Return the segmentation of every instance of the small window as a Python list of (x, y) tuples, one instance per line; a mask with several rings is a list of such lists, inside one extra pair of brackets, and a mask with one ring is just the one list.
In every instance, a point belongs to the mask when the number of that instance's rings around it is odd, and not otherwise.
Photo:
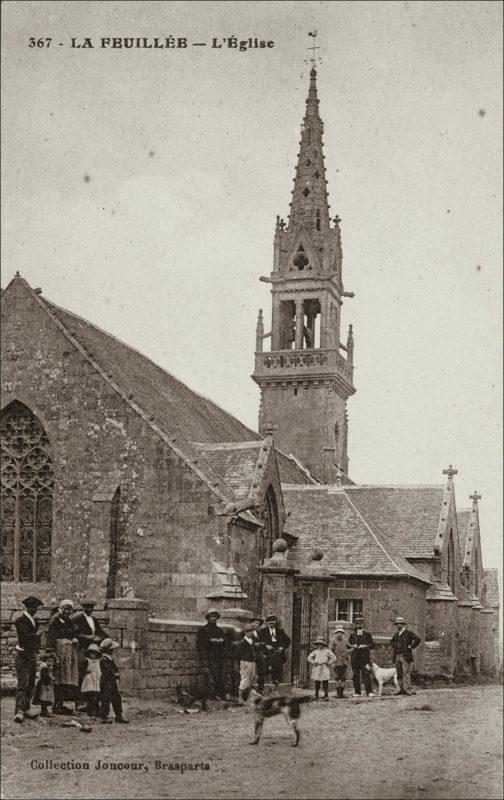
[(352, 622), (358, 617), (362, 616), (363, 602), (361, 599), (352, 600), (338, 599), (335, 602), (335, 607), (334, 620), (342, 622)]

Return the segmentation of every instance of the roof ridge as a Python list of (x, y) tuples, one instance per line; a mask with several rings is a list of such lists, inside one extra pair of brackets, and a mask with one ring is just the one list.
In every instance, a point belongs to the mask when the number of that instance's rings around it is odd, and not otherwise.
[[(160, 371), (192, 393), (201, 399), (211, 404), (234, 419), (248, 431), (256, 436), (261, 436), (251, 429), (231, 413), (222, 409), (215, 401), (195, 390), (185, 383), (144, 353), (113, 334), (99, 327), (99, 326), (83, 317), (38, 295), (34, 295), (44, 304), (64, 313), (84, 323), (108, 338), (127, 348), (142, 357)], [(34, 294), (33, 290), (27, 282), (28, 289)], [(261, 441), (261, 437), (257, 439), (252, 441)]]
[[(382, 536), (378, 537), (360, 511), (354, 504), (346, 494), (346, 487), (342, 490), (348, 502), (360, 518), (385, 554), (392, 562), (396, 566), (399, 571), (416, 578), (421, 577), (425, 582), (430, 583), (426, 578), (416, 571), (400, 553), (396, 552), (394, 546), (386, 540), (386, 545), (381, 541)], [(408, 571), (405, 572), (395, 560), (397, 557), (403, 560), (408, 567)], [(392, 554), (387, 551), (387, 547), (392, 550)]]
[(245, 440), (237, 442), (219, 442), (215, 443), (211, 442), (191, 442), (195, 447), (208, 450), (223, 450), (244, 449), (258, 447), (262, 447), (265, 440), (262, 438), (255, 440)]
[(226, 497), (220, 490), (216, 488), (205, 474), (192, 463), (190, 458), (174, 445), (165, 432), (150, 419), (148, 414), (135, 402), (130, 399), (126, 394), (105, 372), (95, 358), (89, 355), (85, 348), (50, 308), (58, 308), (34, 292), (31, 286), (25, 282), (30, 294), (64, 335), (93, 368), (114, 390), (144, 421), (168, 446), (176, 456), (182, 460), (208, 487), (214, 495), (224, 502), (228, 502), (230, 498)]
[(437, 484), (356, 484), (345, 486), (345, 489), (350, 489), (354, 490), (359, 489), (420, 489), (424, 488), (439, 489), (444, 489), (444, 484), (441, 483)]

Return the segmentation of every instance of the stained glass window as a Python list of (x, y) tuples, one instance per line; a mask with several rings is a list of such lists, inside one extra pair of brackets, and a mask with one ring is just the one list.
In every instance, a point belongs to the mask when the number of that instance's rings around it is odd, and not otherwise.
[(51, 581), (51, 556), (54, 473), (48, 438), (39, 420), (27, 407), (15, 400), (3, 411), (1, 423), (1, 578), (5, 581), (40, 582)]

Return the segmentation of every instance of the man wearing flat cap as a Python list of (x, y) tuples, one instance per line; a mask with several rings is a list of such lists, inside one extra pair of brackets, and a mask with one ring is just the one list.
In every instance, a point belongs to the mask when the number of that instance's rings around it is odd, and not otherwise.
[(397, 694), (411, 695), (411, 665), (413, 662), (413, 651), (421, 642), (421, 638), (406, 628), (405, 618), (398, 616), (394, 622), (396, 630), (390, 642), (394, 652), (394, 662), (397, 672), (400, 688)]
[[(96, 605), (95, 601), (89, 598), (84, 598), (81, 602), (82, 609), (71, 615), (71, 619), (74, 624), (78, 641), (78, 650), (77, 654), (78, 658), (79, 680), (79, 696), (86, 670), (87, 656), (87, 651), (91, 643), (98, 644), (105, 639), (108, 635), (101, 625), (99, 620), (93, 614), (93, 610)], [(80, 696), (78, 701), (84, 706), (86, 705)]]
[(287, 657), (286, 652), (291, 642), (290, 638), (281, 626), (277, 617), (273, 612), (266, 616), (266, 625), (260, 632), (260, 639), (264, 643), (266, 660), (266, 671), (271, 673), (272, 682), (276, 686), (282, 681), (283, 667)]
[(198, 629), (197, 640), (197, 646), (200, 662), (207, 681), (209, 694), (220, 699), (225, 699), (224, 676), (224, 671), (226, 647), (226, 638), (225, 631), (216, 623), (221, 613), (215, 608), (210, 608), (205, 615), (207, 623)]
[(35, 618), (38, 608), (44, 604), (38, 597), (30, 596), (21, 601), (25, 608), (24, 613), (15, 620), (15, 625), (18, 641), (16, 648), (16, 659), (15, 664), (17, 680), (17, 688), (15, 704), (15, 721), (22, 724), (26, 716), (30, 718), (30, 704), (35, 686), (37, 663), (37, 655), (40, 648), (40, 642), (39, 623)]

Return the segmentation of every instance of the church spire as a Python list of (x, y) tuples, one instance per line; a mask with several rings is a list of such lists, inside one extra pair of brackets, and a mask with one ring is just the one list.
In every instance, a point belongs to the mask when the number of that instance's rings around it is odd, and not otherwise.
[(293, 232), (300, 224), (312, 231), (325, 231), (330, 227), (328, 197), (326, 186), (322, 136), (323, 132), (323, 123), (319, 114), (319, 104), (316, 81), (317, 73), (313, 66), (310, 72), (310, 82), (305, 113), (301, 130), (301, 138), (290, 213), (288, 225), (288, 230)]

